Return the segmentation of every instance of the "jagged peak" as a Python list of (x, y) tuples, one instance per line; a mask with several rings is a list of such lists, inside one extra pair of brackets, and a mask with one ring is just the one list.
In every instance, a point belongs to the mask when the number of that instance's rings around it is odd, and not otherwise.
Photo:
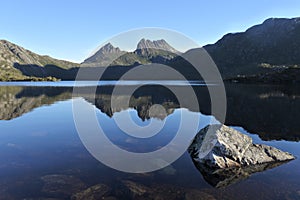
[(172, 52), (174, 53), (179, 52), (169, 44), (163, 39), (155, 40), (151, 40), (143, 38), (138, 42), (137, 46), (137, 50), (140, 49), (159, 49)]
[(114, 52), (118, 52), (122, 51), (118, 48), (120, 47), (114, 47), (110, 42), (106, 44), (97, 51), (104, 52), (108, 52), (109, 53)]
[(121, 51), (119, 47), (115, 47), (109, 42), (103, 46), (94, 53), (93, 55), (83, 61), (85, 62), (81, 63), (84, 64), (89, 63), (87, 64), (93, 63), (97, 63), (97, 66), (106, 66), (110, 64), (111, 64), (112, 61), (117, 58), (125, 52), (123, 51)]

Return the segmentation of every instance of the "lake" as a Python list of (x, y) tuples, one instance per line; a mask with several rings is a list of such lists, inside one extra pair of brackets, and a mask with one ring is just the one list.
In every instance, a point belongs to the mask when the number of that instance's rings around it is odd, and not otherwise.
[[(188, 83), (172, 81), (161, 82), (165, 87), (152, 82), (127, 82), (119, 83), (111, 81), (97, 83), (90, 82), (81, 82), (79, 86), (83, 88), (88, 88), (97, 84), (96, 93), (92, 95), (84, 92), (73, 95), (74, 82), (34, 83), (35, 82), (0, 83), (0, 199), (82, 199), (87, 193), (97, 199), (97, 193), (106, 196), (104, 199), (300, 199), (300, 142), (300, 87), (296, 85), (271, 85), (239, 84), (229, 83), (225, 84), (227, 99), (227, 111), (225, 124), (234, 128), (252, 137), (254, 142), (270, 145), (293, 154), (297, 159), (279, 166), (258, 169), (251, 174), (234, 174), (227, 177), (221, 177), (201, 173), (194, 164), (190, 156), (186, 151), (175, 162), (157, 171), (145, 173), (127, 173), (110, 168), (93, 157), (83, 144), (82, 135), (78, 134), (72, 110), (75, 101), (89, 106), (94, 110), (96, 118), (105, 132), (108, 139), (117, 147), (130, 152), (139, 153), (144, 153), (158, 149), (169, 144), (177, 130), (182, 115), (199, 118), (198, 131), (210, 123), (217, 123), (219, 116), (211, 116), (210, 102), (207, 87), (219, 87), (213, 83), (207, 86), (200, 82), (192, 82)], [(133, 122), (140, 127), (146, 127), (152, 123), (156, 126), (162, 126), (158, 134), (148, 139), (130, 136), (122, 131), (115, 120), (129, 115)], [(125, 91), (139, 84), (144, 85), (133, 92), (127, 107), (117, 104), (111, 105), (112, 93), (117, 83)], [(172, 92), (172, 88), (179, 88), (184, 91), (188, 85), (192, 85), (199, 103), (200, 113), (188, 100), (182, 104)], [(151, 105), (161, 105), (165, 112), (151, 112)], [(115, 94), (114, 98), (120, 100), (127, 98), (125, 92)], [(127, 128), (142, 135), (147, 133), (128, 125)], [(110, 152), (102, 152), (112, 159), (118, 159), (115, 154), (110, 156)], [(195, 134), (193, 129), (188, 126), (183, 131)], [(103, 145), (102, 141), (96, 141), (99, 146)], [(82, 115), (82, 119), (87, 120), (86, 116)]]

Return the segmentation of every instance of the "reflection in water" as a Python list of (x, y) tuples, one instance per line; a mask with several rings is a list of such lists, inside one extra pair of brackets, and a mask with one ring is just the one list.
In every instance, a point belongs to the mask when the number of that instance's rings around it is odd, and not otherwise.
[(287, 162), (265, 163), (264, 164), (240, 167), (232, 168), (217, 169), (213, 169), (205, 165), (195, 162), (194, 163), (196, 167), (200, 172), (208, 183), (214, 187), (219, 188), (227, 187), (240, 181), (244, 180), (248, 178), (253, 174), (259, 172), (260, 172), (277, 167)]
[(58, 101), (69, 99), (71, 98), (71, 94), (72, 88), (65, 88), (43, 87), (32, 87), (10, 86), (2, 86), (0, 89), (0, 107), (1, 111), (0, 116), (0, 120), (10, 120), (22, 116), (22, 115), (31, 111), (36, 108), (46, 105), (50, 105)]
[[(83, 147), (76, 132), (72, 116), (72, 87), (28, 87), (0, 86), (0, 93), (0, 164), (0, 199), (59, 199), (63, 198), (67, 199), (81, 197), (89, 191), (96, 191), (111, 199), (242, 199), (246, 198), (251, 199), (265, 198), (272, 199), (297, 199), (300, 181), (298, 170), (300, 166), (297, 160), (249, 178), (236, 184), (231, 184), (250, 176), (250, 174), (268, 169), (276, 166), (269, 165), (220, 171), (213, 171), (199, 166), (195, 167), (187, 152), (181, 158), (168, 167), (159, 171), (145, 174), (129, 174), (118, 172), (107, 167), (95, 160)], [(80, 94), (83, 100), (94, 104), (97, 109), (97, 116), (106, 126), (111, 140), (124, 149), (139, 152), (145, 152), (166, 144), (170, 140), (178, 122), (177, 112), (182, 108), (186, 108), (190, 111), (196, 111), (189, 103), (189, 97), (181, 105), (172, 92), (164, 87), (150, 86), (138, 88), (130, 99), (129, 106), (110, 105), (113, 86), (104, 86), (98, 87), (95, 98), (90, 94), (84, 93)], [(228, 100), (227, 124), (241, 126), (252, 133), (256, 133), (265, 140), (287, 140), (294, 141), (300, 139), (300, 128), (297, 121), (299, 117), (300, 97), (298, 88), (294, 86), (266, 86), (231, 84), (227, 84), (226, 88)], [(155, 145), (146, 142), (139, 146), (137, 141), (123, 137), (114, 124), (114, 118), (127, 112), (130, 113), (135, 122), (142, 126), (146, 126), (150, 120), (167, 121), (171, 124), (164, 130), (165, 138), (153, 138)], [(210, 103), (207, 88), (199, 86), (193, 86), (199, 100), (201, 113), (210, 114)], [(272, 141), (267, 145), (274, 145), (299, 157), (299, 144), (294, 142)], [(151, 107), (156, 104), (163, 106), (166, 111), (165, 116), (151, 111)], [(199, 129), (210, 123), (210, 118), (199, 113), (192, 113), (201, 115), (202, 119)], [(121, 99), (126, 98), (126, 93), (117, 95)], [(213, 188), (209, 184), (218, 187), (227, 187), (220, 190)]]
[(227, 84), (227, 97), (228, 105), (227, 107), (228, 111), (226, 119), (226, 124), (240, 126), (253, 133), (257, 133), (263, 140), (279, 140), (300, 141), (300, 125), (299, 121), (300, 113), (299, 114), (300, 106), (300, 89), (299, 85), (283, 85), (279, 86), (269, 85), (259, 85)]
[[(299, 141), (300, 137), (300, 124), (297, 122), (300, 117), (300, 90), (298, 86), (292, 85), (282, 86), (260, 85), (226, 84), (227, 102), (227, 108), (226, 125), (240, 126), (253, 133), (258, 134), (263, 140), (280, 140)], [(180, 105), (174, 94), (166, 88), (161, 86), (151, 86), (144, 86), (135, 91), (133, 95), (130, 99), (129, 106), (124, 107), (116, 105), (111, 108), (111, 94), (114, 88), (113, 86), (99, 86), (94, 100), (94, 95), (83, 93), (79, 95), (84, 97), (86, 101), (92, 102), (102, 112), (112, 117), (114, 113), (131, 108), (137, 110), (138, 116), (143, 120), (150, 119), (150, 109), (152, 105), (157, 104), (162, 105), (166, 111), (166, 116), (171, 114), (179, 107), (188, 109), (195, 112), (197, 108), (192, 107), (188, 99)], [(40, 87), (2, 86), (0, 89), (0, 109), (1, 107), (0, 119), (5, 120), (9, 120), (20, 116), (25, 113), (29, 112), (35, 108), (45, 105), (49, 105), (58, 101), (69, 100), (72, 96), (72, 87)], [(198, 98), (200, 110), (203, 114), (210, 114), (210, 99), (208, 93), (207, 88), (202, 86), (193, 86)], [(126, 89), (132, 86), (124, 86), (124, 94), (119, 94), (117, 98), (121, 101), (127, 98)], [(164, 116), (155, 116), (163, 120)], [(169, 86), (172, 87), (185, 87), (183, 86)]]

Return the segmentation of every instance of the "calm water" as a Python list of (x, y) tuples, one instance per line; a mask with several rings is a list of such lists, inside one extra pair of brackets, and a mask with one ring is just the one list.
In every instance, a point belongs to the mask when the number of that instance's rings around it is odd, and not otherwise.
[[(227, 177), (231, 182), (202, 173), (196, 168), (187, 152), (182, 155), (178, 160), (166, 168), (150, 173), (136, 174), (120, 172), (110, 168), (101, 163), (91, 156), (82, 143), (76, 130), (72, 112), (72, 101), (79, 101), (90, 104), (95, 109), (97, 118), (108, 137), (114, 144), (123, 149), (134, 152), (145, 152), (152, 151), (169, 143), (177, 130), (182, 112), (186, 112), (189, 116), (200, 116), (199, 130), (216, 119), (210, 116), (210, 103), (206, 87), (201, 83), (192, 83), (200, 104), (201, 113), (197, 112), (186, 102), (182, 107), (172, 92), (164, 87), (154, 85), (144, 86), (138, 89), (132, 96), (128, 107), (111, 106), (111, 95), (115, 82), (102, 82), (98, 88), (95, 98), (91, 94), (84, 93), (76, 98), (72, 98), (73, 82), (54, 83), (0, 83), (0, 199), (70, 199), (75, 194), (95, 185), (100, 184), (97, 191), (112, 199), (300, 199), (300, 163), (298, 159), (274, 168), (251, 174), (238, 175)], [(283, 86), (226, 84), (227, 98), (227, 110), (226, 124), (231, 126), (251, 136), (255, 142), (271, 145), (300, 157), (300, 88), (294, 85)], [(152, 137), (150, 141), (136, 139), (125, 134), (116, 126), (115, 119), (130, 114), (133, 121), (140, 126), (148, 126), (152, 121), (165, 124), (157, 137)], [(149, 113), (150, 107), (155, 104), (162, 105), (166, 110), (166, 114), (154, 116)], [(186, 88), (186, 83), (163, 82), (171, 87)], [(124, 90), (134, 86), (135, 82), (121, 84)], [(94, 83), (82, 83), (86, 88)], [(118, 98), (122, 99), (127, 94), (119, 94)], [(216, 183), (221, 183), (222, 187), (216, 188)]]

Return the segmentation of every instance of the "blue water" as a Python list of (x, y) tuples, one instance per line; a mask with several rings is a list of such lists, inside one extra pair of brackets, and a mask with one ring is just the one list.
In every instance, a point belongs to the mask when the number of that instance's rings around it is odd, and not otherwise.
[(160, 84), (168, 86), (176, 85), (177, 86), (185, 86), (189, 85), (198, 86), (204, 86), (208, 84), (213, 85), (217, 84), (213, 82), (207, 83), (206, 83), (202, 81), (182, 81), (173, 80), (164, 81), (166, 80), (161, 80), (151, 81), (153, 80), (145, 81), (137, 81), (131, 80), (121, 81), (123, 80), (117, 81), (111, 81), (107, 80), (107, 81), (69, 81), (47, 82), (0, 82), (0, 86), (26, 86), (45, 87), (49, 87), (47, 86), (56, 87), (72, 87), (76, 86), (76, 87), (97, 86), (107, 86), (122, 85), (126, 86), (139, 85), (151, 85)]
[[(169, 166), (160, 170), (143, 174), (135, 174), (120, 172), (105, 165), (94, 158), (87, 150), (81, 141), (75, 126), (72, 110), (72, 90), (66, 89), (54, 94), (45, 94), (43, 86), (71, 87), (75, 82), (31, 83), (3, 83), (0, 88), (1, 100), (0, 104), (2, 117), (0, 121), (0, 199), (24, 199), (53, 198), (69, 199), (74, 192), (69, 186), (62, 189), (71, 191), (64, 194), (58, 191), (49, 192), (42, 177), (49, 175), (62, 175), (76, 177), (85, 185), (76, 192), (100, 183), (108, 185), (111, 189), (110, 195), (122, 200), (122, 188), (118, 186), (125, 180), (129, 180), (153, 190), (148, 193), (168, 196), (168, 190), (183, 191), (187, 193), (196, 191), (217, 199), (300, 199), (300, 163), (298, 159), (269, 170), (253, 174), (248, 178), (224, 188), (218, 189), (213, 187), (204, 180), (201, 174), (194, 165), (187, 151), (176, 161)], [(167, 144), (172, 140), (180, 122), (180, 118), (183, 110), (187, 115), (200, 117), (198, 130), (211, 123), (218, 123), (214, 117), (193, 111), (188, 108), (179, 108), (175, 106), (164, 119), (141, 117), (143, 112), (137, 110), (140, 105), (139, 101), (132, 107), (114, 112), (112, 116), (108, 112), (105, 101), (109, 94), (102, 94), (98, 97), (101, 101), (98, 105), (92, 105), (100, 125), (104, 129), (112, 143), (125, 150), (138, 153), (144, 153), (158, 149)], [(138, 139), (126, 134), (117, 126), (115, 119), (128, 113), (135, 124), (144, 127), (151, 124), (151, 120), (157, 122), (157, 124), (164, 123), (163, 129), (156, 135), (148, 139)], [(240, 126), (232, 126), (236, 129), (252, 137), (254, 142), (271, 145), (300, 157), (300, 145), (297, 138), (295, 140), (273, 139), (267, 141), (261, 139), (259, 134), (265, 134), (272, 139), (272, 133), (251, 132)], [(31, 96), (27, 93), (21, 92), (25, 90), (33, 91), (28, 86), (39, 86), (40, 93)], [(138, 199), (143, 197), (127, 195), (123, 199)], [(281, 99), (275, 98), (272, 102), (282, 104)], [(293, 127), (290, 133), (298, 132), (298, 127)], [(242, 86), (233, 86), (235, 89), (239, 87), (241, 91), (246, 91)], [(144, 106), (154, 101), (153, 95), (148, 102)], [(185, 195), (178, 195), (178, 199), (185, 199)], [(173, 195), (169, 194), (169, 199), (176, 199)], [(90, 102), (83, 98), (79, 101)], [(163, 99), (168, 103), (171, 99)], [(26, 104), (27, 110), (22, 110)], [(291, 111), (287, 110), (286, 116)], [(251, 120), (248, 127), (251, 127)], [(254, 93), (248, 94), (254, 96)]]

